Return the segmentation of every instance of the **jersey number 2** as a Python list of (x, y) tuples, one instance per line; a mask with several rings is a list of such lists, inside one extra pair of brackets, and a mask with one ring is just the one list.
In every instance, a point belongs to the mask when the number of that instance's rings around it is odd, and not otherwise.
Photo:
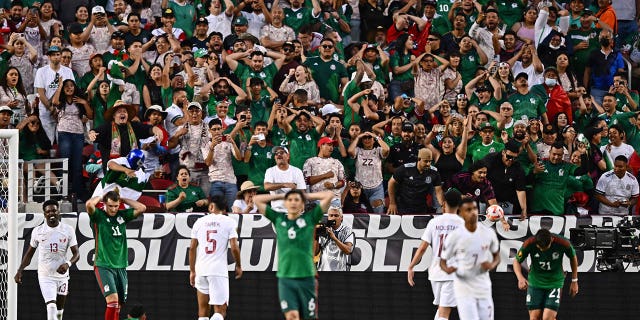
[(208, 243), (206, 247), (205, 248), (205, 253), (207, 254), (211, 254), (215, 253), (217, 244), (216, 240), (214, 239), (212, 235), (217, 233), (217, 230), (207, 230), (206, 237), (207, 243)]

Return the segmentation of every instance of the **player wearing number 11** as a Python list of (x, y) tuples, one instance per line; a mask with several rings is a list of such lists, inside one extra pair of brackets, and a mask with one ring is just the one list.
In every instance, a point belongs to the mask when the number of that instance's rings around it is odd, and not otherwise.
[[(226, 311), (229, 300), (229, 287), (227, 253), (227, 249), (231, 244), (231, 251), (235, 261), (236, 280), (240, 278), (243, 272), (241, 267), (240, 254), (237, 238), (237, 221), (225, 215), (226, 202), (223, 195), (214, 195), (209, 206), (209, 214), (198, 219), (193, 226), (191, 234), (191, 243), (189, 251), (190, 284), (197, 289), (198, 311), (198, 320), (223, 320), (226, 315)], [(211, 306), (213, 306), (214, 312), (213, 316), (209, 318), (211, 314)]]
[[(98, 284), (106, 301), (105, 320), (118, 320), (121, 307), (126, 301), (128, 289), (128, 281), (126, 269), (128, 265), (128, 250), (126, 232), (126, 224), (135, 219), (146, 210), (146, 206), (134, 200), (121, 198), (117, 189), (108, 192), (102, 197), (94, 197), (86, 202), (86, 208), (90, 218), (91, 227), (93, 231), (95, 240), (95, 249), (94, 270)], [(121, 209), (122, 202), (130, 207), (126, 209)], [(97, 207), (102, 200), (104, 207)]]
[[(578, 292), (578, 262), (574, 248), (568, 240), (545, 229), (540, 229), (534, 236), (526, 240), (519, 250), (513, 263), (513, 268), (518, 280), (518, 286), (520, 290), (527, 290), (527, 296), (526, 301), (530, 316), (530, 320), (554, 320), (560, 305), (561, 291), (564, 284), (563, 256), (567, 255), (571, 260), (572, 280), (569, 292), (573, 298)], [(528, 280), (523, 276), (521, 263), (525, 261), (529, 255), (531, 259), (531, 265)]]

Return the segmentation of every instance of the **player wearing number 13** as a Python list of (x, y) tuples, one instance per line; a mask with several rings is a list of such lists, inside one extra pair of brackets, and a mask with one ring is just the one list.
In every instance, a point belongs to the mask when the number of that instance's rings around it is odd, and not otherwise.
[[(220, 320), (224, 319), (229, 301), (229, 290), (227, 249), (231, 244), (231, 249), (235, 262), (236, 280), (242, 276), (242, 271), (240, 257), (240, 250), (238, 244), (237, 221), (223, 214), (227, 206), (224, 195), (214, 195), (209, 206), (209, 214), (198, 219), (193, 226), (191, 234), (191, 243), (189, 251), (190, 284), (197, 289), (198, 311), (198, 320)], [(210, 319), (212, 305), (215, 313)]]
[[(518, 286), (520, 290), (527, 290), (527, 296), (526, 301), (530, 316), (530, 320), (551, 320), (555, 319), (560, 304), (561, 290), (564, 284), (563, 255), (569, 257), (571, 262), (572, 278), (570, 293), (573, 298), (578, 292), (578, 262), (574, 248), (568, 240), (545, 229), (540, 229), (534, 236), (526, 240), (519, 250), (513, 263), (513, 268), (518, 280)], [(521, 263), (525, 261), (529, 255), (531, 259), (531, 265), (528, 280), (523, 276)]]
[[(53, 200), (46, 200), (43, 205), (45, 223), (35, 228), (32, 233), (30, 245), (14, 278), (19, 285), (22, 281), (22, 271), (29, 265), (37, 248), (38, 251), (38, 278), (41, 292), (45, 302), (47, 311), (47, 320), (62, 320), (63, 310), (68, 291), (69, 269), (79, 258), (76, 236), (73, 228), (68, 225), (60, 223), (60, 214), (57, 201)], [(69, 248), (73, 255), (71, 259), (67, 261), (67, 255)]]
[[(285, 316), (286, 320), (311, 319), (317, 319), (317, 290), (315, 280), (316, 270), (313, 260), (313, 254), (314, 232), (316, 224), (320, 221), (327, 210), (334, 196), (333, 192), (328, 191), (306, 194), (299, 190), (291, 190), (284, 195), (280, 194), (272, 195), (258, 195), (254, 197), (254, 202), (257, 206), (260, 213), (264, 214), (273, 224), (276, 232), (278, 259), (278, 268), (277, 272), (279, 297), (281, 309)], [(284, 204), (287, 214), (275, 211), (267, 205), (270, 201), (284, 199)], [(319, 205), (308, 212), (304, 212), (305, 206), (305, 200), (319, 200)]]
[[(86, 208), (90, 218), (91, 227), (93, 231), (95, 240), (95, 249), (94, 270), (98, 284), (106, 301), (105, 320), (118, 320), (121, 306), (127, 301), (128, 281), (126, 270), (128, 263), (128, 250), (126, 232), (126, 224), (136, 218), (146, 210), (146, 206), (134, 200), (121, 198), (117, 189), (108, 192), (102, 197), (94, 197), (86, 202)], [(126, 209), (121, 209), (121, 202), (130, 207)], [(100, 202), (105, 206), (97, 207)]]

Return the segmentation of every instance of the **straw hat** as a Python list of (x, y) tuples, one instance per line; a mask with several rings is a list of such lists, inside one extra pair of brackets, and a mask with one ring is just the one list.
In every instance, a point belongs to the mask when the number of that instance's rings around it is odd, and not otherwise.
[(243, 193), (247, 191), (255, 190), (259, 189), (259, 186), (255, 186), (253, 182), (251, 181), (246, 181), (241, 184), (240, 191), (237, 192), (237, 197), (242, 197)]

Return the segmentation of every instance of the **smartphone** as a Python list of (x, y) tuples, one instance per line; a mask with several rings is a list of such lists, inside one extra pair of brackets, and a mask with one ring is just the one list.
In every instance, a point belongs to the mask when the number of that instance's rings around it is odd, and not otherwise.
[(38, 13), (38, 8), (31, 8), (30, 10), (29, 8), (29, 12), (33, 15), (37, 15)]
[(246, 119), (246, 115), (242, 115), (239, 117), (239, 121), (246, 121), (247, 117)]
[(276, 98), (273, 103), (274, 105), (279, 104), (281, 103), (281, 99), (280, 98)]
[(253, 136), (257, 138), (256, 139), (260, 141), (264, 141), (265, 139), (265, 135), (261, 133), (262, 134), (260, 134)]
[(180, 65), (181, 61), (180, 62), (180, 57), (175, 55), (174, 54), (172, 62), (174, 66), (176, 66)]
[(495, 74), (497, 71), (497, 66), (492, 66), (494, 67), (491, 67), (489, 72), (491, 73), (489, 74)]

